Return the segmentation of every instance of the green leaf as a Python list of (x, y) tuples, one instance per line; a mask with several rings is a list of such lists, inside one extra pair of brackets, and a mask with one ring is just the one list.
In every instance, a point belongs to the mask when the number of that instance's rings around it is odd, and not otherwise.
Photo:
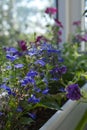
[(34, 122), (31, 118), (23, 117), (20, 119), (20, 123), (24, 125), (28, 125), (32, 122)]
[(85, 10), (83, 14), (83, 17), (87, 12), (87, 10)]
[(43, 98), (40, 103), (45, 107), (56, 110), (59, 110), (60, 106), (59, 108), (60, 105), (59, 105), (61, 101), (60, 100), (57, 94), (53, 95), (49, 95)]

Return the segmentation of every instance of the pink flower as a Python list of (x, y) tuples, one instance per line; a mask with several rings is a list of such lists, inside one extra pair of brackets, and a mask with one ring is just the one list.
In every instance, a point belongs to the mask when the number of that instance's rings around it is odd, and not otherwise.
[(54, 19), (55, 22), (57, 26), (63, 28), (63, 26), (61, 22), (57, 19)]
[(26, 51), (27, 49), (26, 42), (23, 40), (19, 41), (18, 40), (18, 44), (22, 51)]
[(73, 25), (78, 26), (82, 25), (81, 24), (81, 21), (75, 21), (74, 20)]
[(80, 41), (81, 42), (82, 41), (87, 42), (87, 34), (82, 35), (84, 36), (78, 35), (77, 34), (76, 39)]
[(62, 35), (62, 31), (60, 30), (58, 30), (58, 35), (61, 36)]
[(48, 7), (45, 11), (45, 13), (50, 14), (54, 14), (58, 11), (57, 10), (56, 8)]
[(81, 37), (81, 41), (87, 42), (87, 34), (86, 34)]
[(58, 38), (58, 43), (62, 42), (62, 39), (60, 38)]

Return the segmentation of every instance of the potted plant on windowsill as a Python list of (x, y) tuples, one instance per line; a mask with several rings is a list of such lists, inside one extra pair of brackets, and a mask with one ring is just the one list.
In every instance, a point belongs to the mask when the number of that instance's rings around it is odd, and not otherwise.
[[(61, 33), (60, 28), (63, 28), (61, 22), (54, 18), (55, 25), (54, 27), (53, 25), (51, 29), (47, 24), (48, 29), (50, 30), (50, 34), (46, 34), (49, 38), (45, 36), (40, 36), (36, 37), (35, 41), (29, 43), (23, 40), (18, 41), (18, 45), (16, 48), (12, 47), (1, 47), (0, 56), (1, 57), (0, 62), (0, 89), (1, 93), (6, 92), (5, 96), (1, 96), (1, 100), (0, 117), (1, 123), (0, 128), (3, 130), (15, 130), (19, 129), (24, 130), (33, 129), (34, 128), (30, 128), (32, 123), (33, 125), (37, 118), (37, 113), (44, 112), (44, 110), (59, 110), (61, 105), (67, 100), (67, 98), (74, 100), (78, 100), (83, 97), (78, 84), (80, 80), (84, 81), (83, 80), (81, 76), (85, 76), (86, 78), (86, 74), (82, 73), (78, 70), (74, 71), (74, 74), (71, 73), (73, 69), (70, 69), (70, 74), (67, 67), (66, 62), (62, 61), (65, 59), (63, 54), (62, 53), (61, 49), (57, 46), (56, 45), (57, 41), (59, 44)], [(54, 8), (48, 8), (45, 12), (49, 14), (51, 17), (57, 10)], [(58, 40), (56, 35), (54, 35), (55, 33), (56, 31), (58, 34)], [(35, 125), (34, 129), (34, 130), (38, 129), (40, 128), (35, 128), (36, 127)], [(69, 74), (70, 78), (66, 78)]]

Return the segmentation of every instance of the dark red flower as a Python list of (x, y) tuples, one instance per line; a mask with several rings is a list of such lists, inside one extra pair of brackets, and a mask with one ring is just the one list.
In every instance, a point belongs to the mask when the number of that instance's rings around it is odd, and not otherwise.
[(62, 31), (60, 30), (58, 30), (58, 35), (61, 36), (62, 35)]
[(37, 36), (35, 43), (40, 43), (41, 41), (45, 41), (45, 42), (49, 40), (44, 37), (45, 36), (39, 35), (41, 36)]
[(26, 51), (27, 49), (26, 42), (23, 40), (19, 41), (18, 40), (18, 44), (22, 51)]
[(85, 35), (80, 36), (82, 35), (76, 35), (76, 40), (78, 40), (80, 42), (85, 41), (83, 42), (87, 42), (87, 34), (83, 34)]
[(37, 37), (35, 42), (40, 42), (43, 38), (42, 34), (41, 36), (39, 36)]
[(63, 26), (61, 22), (57, 19), (54, 19), (55, 22), (57, 26), (63, 28)]

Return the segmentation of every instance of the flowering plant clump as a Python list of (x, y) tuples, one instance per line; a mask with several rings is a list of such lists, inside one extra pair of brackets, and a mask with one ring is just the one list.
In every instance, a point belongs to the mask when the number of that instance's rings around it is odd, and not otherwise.
[[(34, 42), (27, 43), (27, 41), (22, 40), (18, 41), (18, 46), (14, 48), (15, 47), (1, 47), (0, 56), (1, 57), (0, 62), (0, 73), (1, 73), (0, 77), (1, 105), (0, 112), (1, 126), (0, 124), (1, 129), (8, 130), (14, 130), (27, 128), (30, 123), (35, 121), (37, 114), (37, 107), (38, 109), (42, 107), (47, 108), (58, 110), (62, 103), (62, 100), (68, 98), (72, 100), (79, 100), (82, 96), (79, 86), (76, 82), (69, 80), (70, 81), (64, 83), (64, 80), (68, 78), (65, 76), (68, 70), (68, 67), (63, 63), (66, 63), (62, 57), (62, 52), (60, 48), (56, 45), (60, 40), (61, 32), (60, 28), (64, 28), (60, 21), (54, 18), (55, 25), (58, 37), (52, 36), (53, 32), (51, 35), (52, 37), (48, 38), (45, 36), (41, 36), (43, 35), (36, 37), (36, 38)], [(57, 10), (54, 8), (47, 8), (45, 12), (50, 15), (54, 15), (55, 14)], [(55, 40), (57, 43), (53, 44), (51, 44), (55, 42), (52, 40), (56, 38), (59, 38)]]
[[(6, 60), (1, 67), (1, 71), (2, 75), (1, 79), (1, 83), (0, 87), (2, 92), (6, 91), (6, 99), (5, 99), (7, 103), (5, 104), (2, 103), (1, 116), (4, 120), (6, 120), (6, 124), (4, 126), (5, 128), (12, 129), (13, 125), (13, 122), (18, 122), (14, 128), (14, 129), (19, 128), (21, 128), (21, 123), (25, 123), (23, 124), (24, 125), (33, 121), (32, 118), (35, 119), (34, 113), (34, 108), (41, 107), (41, 106), (47, 108), (57, 109), (59, 108), (58, 103), (59, 102), (56, 98), (58, 97), (57, 92), (55, 92), (55, 96), (50, 96), (50, 91), (53, 95), (51, 88), (60, 83), (62, 76), (66, 73), (67, 69), (62, 63), (61, 51), (54, 47), (49, 43), (44, 42), (44, 40), (40, 45), (36, 46), (33, 42), (28, 48), (25, 41), (19, 41), (18, 44), (19, 45), (19, 49), (11, 47), (7, 47), (3, 48), (6, 54)], [(4, 115), (6, 115), (6, 118), (4, 119)], [(27, 121), (25, 122), (25, 117)], [(59, 89), (58, 87), (55, 88)], [(28, 117), (25, 116), (26, 114)]]

